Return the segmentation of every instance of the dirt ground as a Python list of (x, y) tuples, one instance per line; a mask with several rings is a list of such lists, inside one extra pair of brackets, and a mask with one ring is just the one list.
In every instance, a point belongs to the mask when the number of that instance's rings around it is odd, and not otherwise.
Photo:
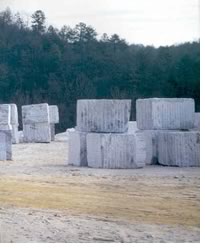
[(200, 168), (185, 168), (154, 166), (148, 166), (142, 169), (130, 170), (111, 170), (73, 167), (67, 165), (67, 154), (68, 148), (65, 135), (57, 135), (57, 141), (47, 144), (21, 144), (13, 145), (13, 161), (0, 162), (0, 242), (124, 242), (199, 242), (200, 236), (200, 222), (199, 218), (200, 212)]

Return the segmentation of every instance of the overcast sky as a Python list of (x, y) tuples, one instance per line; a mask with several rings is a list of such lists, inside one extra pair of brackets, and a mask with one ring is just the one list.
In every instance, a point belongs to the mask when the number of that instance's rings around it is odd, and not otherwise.
[(104, 33), (111, 34), (116, 33), (127, 40), (130, 43), (147, 44), (156, 46), (163, 45), (167, 45), (196, 40), (199, 38), (199, 0), (0, 0), (0, 10), (4, 10), (7, 6), (14, 12), (20, 11), (25, 16), (29, 16), (36, 10), (40, 9), (44, 11), (47, 18), (47, 24), (51, 24), (59, 28), (65, 24), (74, 27), (77, 23), (82, 22), (93, 26), (100, 35)]

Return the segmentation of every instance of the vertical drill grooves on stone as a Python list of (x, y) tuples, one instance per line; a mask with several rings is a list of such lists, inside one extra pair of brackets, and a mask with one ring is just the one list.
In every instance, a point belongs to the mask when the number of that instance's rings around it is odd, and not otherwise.
[(122, 133), (128, 131), (128, 123), (130, 116), (131, 104), (131, 100), (78, 100), (77, 105), (77, 130), (84, 132), (91, 132)]

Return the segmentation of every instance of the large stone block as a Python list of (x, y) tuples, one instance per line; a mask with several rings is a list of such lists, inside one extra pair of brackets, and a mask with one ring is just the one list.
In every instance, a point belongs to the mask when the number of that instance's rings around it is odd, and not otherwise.
[(145, 166), (146, 152), (146, 148), (144, 134), (141, 132), (137, 132), (134, 134), (125, 133), (123, 134), (116, 134), (112, 133), (108, 134), (104, 133), (87, 133), (87, 152), (88, 166), (95, 168), (105, 168), (118, 169), (139, 168)]
[(59, 115), (58, 106), (54, 105), (49, 105), (49, 109), (50, 119), (50, 123), (59, 123)]
[(0, 160), (12, 160), (12, 138), (11, 131), (7, 130), (8, 131), (4, 130), (0, 130)]
[(0, 125), (10, 125), (11, 112), (11, 108), (9, 104), (0, 104)]
[(27, 124), (42, 123), (49, 123), (50, 121), (49, 111), (49, 107), (47, 103), (42, 103), (44, 104), (38, 104), (28, 105), (22, 106), (22, 120), (23, 124)]
[(69, 165), (82, 166), (87, 166), (87, 152), (86, 139), (87, 133), (83, 132), (75, 131), (68, 131), (68, 163)]
[(184, 167), (189, 166), (199, 166), (200, 162), (200, 133), (197, 131), (175, 131), (169, 132), (163, 131), (165, 132), (159, 132), (158, 137), (158, 159), (159, 163), (163, 165), (174, 166)]
[(24, 142), (37, 143), (47, 143), (51, 142), (51, 135), (50, 124), (48, 123), (35, 123), (31, 124), (23, 124), (23, 132)]
[(136, 109), (138, 128), (146, 130), (158, 130), (163, 129), (167, 130), (186, 129), (190, 129), (194, 127), (194, 114), (195, 104), (193, 99), (185, 98), (151, 98), (147, 99), (138, 99), (136, 102)]
[(111, 132), (116, 133), (120, 133), (128, 131), (128, 123), (130, 116), (131, 104), (131, 100), (78, 100), (77, 105), (77, 130), (85, 132), (104, 132), (108, 133)]

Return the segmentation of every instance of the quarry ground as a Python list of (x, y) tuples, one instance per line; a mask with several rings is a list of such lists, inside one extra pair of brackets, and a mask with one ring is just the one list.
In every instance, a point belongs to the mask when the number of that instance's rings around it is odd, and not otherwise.
[(84, 168), (80, 168), (67, 165), (67, 159), (68, 149), (65, 135), (57, 135), (57, 141), (47, 144), (21, 144), (13, 145), (13, 161), (0, 161), (0, 243), (9, 242), (199, 242), (200, 236), (200, 168), (185, 168), (154, 166), (148, 166), (142, 169), (132, 170), (116, 170)]

